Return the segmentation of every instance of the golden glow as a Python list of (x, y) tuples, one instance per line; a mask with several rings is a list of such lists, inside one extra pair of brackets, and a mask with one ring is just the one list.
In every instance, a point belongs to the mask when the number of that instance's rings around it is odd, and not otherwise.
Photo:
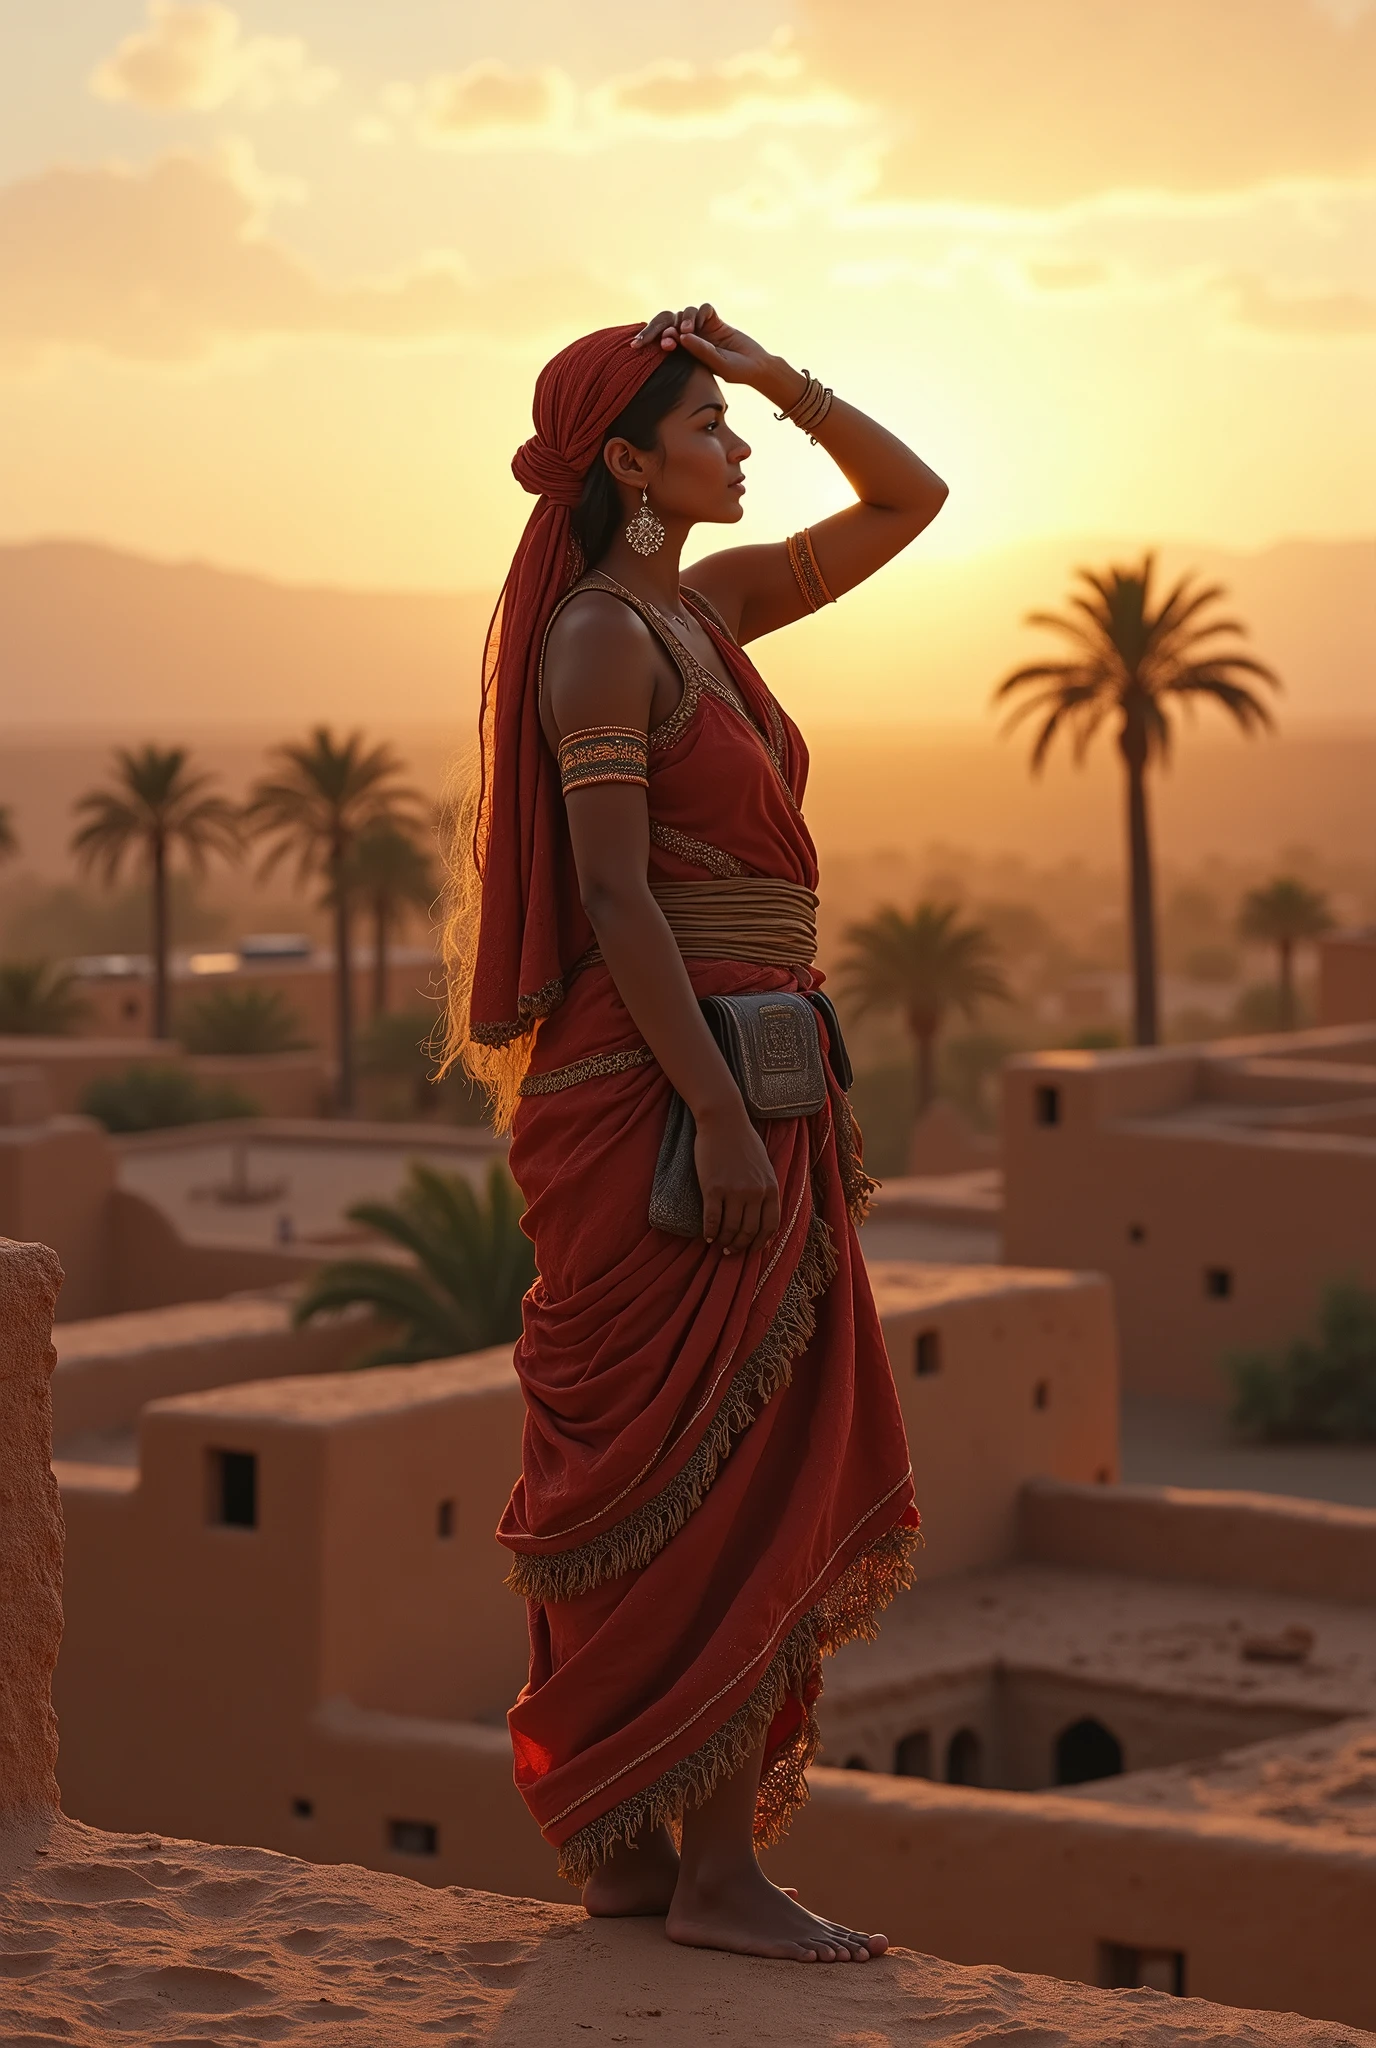
[[(54, 37), (38, 19), (9, 33), (41, 66), (9, 65), (0, 219), (0, 536), (81, 533), (170, 557), (198, 555), (287, 577), (378, 585), (491, 587), (529, 509), (507, 466), (527, 427), (534, 370), (570, 332), (701, 296), (909, 437), (953, 486), (922, 559), (955, 560), (1044, 536), (1090, 532), (1246, 547), (1293, 535), (1355, 535), (1376, 529), (1376, 157), (1368, 111), (1376, 90), (1376, 8), (1351, 0), (1163, 0), (1151, 10), (1060, 0), (807, 0), (786, 6), (704, 0), (692, 19), (618, 0), (459, 11), (347, 1), (93, 0)], [(846, 499), (826, 460), (746, 392), (732, 402), (755, 447), (743, 539), (772, 537)], [(878, 638), (913, 630), (912, 615), (880, 595), (865, 614)]]

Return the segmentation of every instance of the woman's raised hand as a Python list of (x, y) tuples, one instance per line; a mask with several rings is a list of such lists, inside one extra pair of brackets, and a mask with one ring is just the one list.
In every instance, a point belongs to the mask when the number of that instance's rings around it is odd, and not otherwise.
[(756, 385), (761, 377), (777, 371), (779, 363), (751, 337), (726, 323), (710, 304), (687, 307), (677, 314), (661, 311), (634, 339), (633, 346), (658, 347), (667, 354), (680, 345), (723, 381)]

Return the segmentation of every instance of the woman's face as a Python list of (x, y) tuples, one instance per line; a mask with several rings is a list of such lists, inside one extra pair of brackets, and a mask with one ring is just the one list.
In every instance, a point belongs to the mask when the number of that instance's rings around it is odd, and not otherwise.
[[(658, 448), (648, 451), (632, 451), (626, 443), (609, 444), (608, 457), (624, 449), (631, 461), (624, 466), (613, 458), (611, 467), (619, 482), (648, 486), (651, 508), (661, 517), (685, 522), (733, 523), (743, 517), (744, 463), (752, 450), (727, 422), (725, 398), (715, 377), (705, 367), (696, 367), (673, 410), (660, 421)], [(632, 466), (639, 472), (639, 481), (628, 472)]]

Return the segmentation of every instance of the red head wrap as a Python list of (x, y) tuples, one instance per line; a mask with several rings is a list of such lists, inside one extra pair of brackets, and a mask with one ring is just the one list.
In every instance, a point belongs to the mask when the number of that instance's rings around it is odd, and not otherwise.
[(638, 324), (597, 331), (570, 344), (542, 369), (534, 391), (534, 435), (518, 450), (511, 467), (524, 488), (538, 495), (504, 584), (485, 650), (480, 729), (483, 783), (474, 847), (481, 880), (481, 908), (469, 1027), (474, 1042), (499, 1047), (523, 1035), (562, 1001), (568, 970), (592, 940), (579, 900), (556, 764), (541, 730), (538, 697), (540, 656), (551, 615), (570, 582), (570, 512), (612, 424), (663, 358), (660, 349), (630, 347)]

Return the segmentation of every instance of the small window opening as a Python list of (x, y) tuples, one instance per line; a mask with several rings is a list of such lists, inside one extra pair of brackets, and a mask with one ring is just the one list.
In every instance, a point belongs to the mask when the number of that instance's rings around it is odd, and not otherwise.
[(867, 1771), (871, 1768), (866, 1759), (858, 1755), (853, 1755), (845, 1760), (844, 1769), (854, 1771)]
[(1231, 1269), (1220, 1267), (1212, 1267), (1205, 1270), (1205, 1293), (1208, 1298), (1221, 1300), (1231, 1298), (1233, 1291), (1233, 1275)]
[(455, 1525), (455, 1505), (453, 1499), (446, 1499), (438, 1503), (436, 1523), (438, 1537), (442, 1539), (453, 1538)]
[(210, 1453), (212, 1483), (211, 1506), (213, 1520), (223, 1526), (253, 1528), (257, 1527), (257, 1456), (252, 1452), (215, 1450)]
[(1145, 1242), (1147, 1235), (1146, 1227), (1139, 1223), (1133, 1223), (1128, 1226), (1127, 1235), (1130, 1243), (1139, 1244)]
[(438, 1826), (433, 1822), (404, 1819), (394, 1819), (388, 1821), (388, 1839), (390, 1848), (397, 1854), (417, 1856), (435, 1856), (438, 1852)]
[(914, 1347), (914, 1366), (917, 1377), (937, 1375), (941, 1369), (941, 1347), (940, 1332), (934, 1328), (917, 1332)]
[(1054, 1755), (1055, 1783), (1059, 1785), (1081, 1784), (1122, 1774), (1124, 1768), (1122, 1747), (1118, 1740), (1105, 1725), (1093, 1717), (1086, 1717), (1066, 1727), (1056, 1739)]
[(931, 1738), (928, 1730), (919, 1730), (904, 1736), (896, 1745), (894, 1771), (898, 1775), (928, 1779), (932, 1777), (931, 1752)]
[(1033, 1392), (1033, 1407), (1038, 1410), (1044, 1410), (1049, 1407), (1051, 1390), (1049, 1380), (1043, 1379), (1036, 1383)]
[(1105, 1942), (1100, 1944), (1100, 1984), (1105, 1988), (1148, 1988), (1179, 1997), (1186, 1996), (1186, 1952), (1163, 1949), (1150, 1949)]
[(946, 1779), (947, 1783), (974, 1786), (982, 1784), (982, 1745), (978, 1732), (966, 1726), (956, 1731), (948, 1744), (946, 1758)]
[(1061, 1121), (1061, 1092), (1058, 1086), (1043, 1084), (1035, 1088), (1035, 1119), (1037, 1124), (1044, 1127), (1058, 1126)]
[(292, 1800), (292, 1810), (294, 1815), (299, 1818), (306, 1819), (313, 1817), (314, 1811), (313, 1801), (308, 1798), (298, 1797)]

